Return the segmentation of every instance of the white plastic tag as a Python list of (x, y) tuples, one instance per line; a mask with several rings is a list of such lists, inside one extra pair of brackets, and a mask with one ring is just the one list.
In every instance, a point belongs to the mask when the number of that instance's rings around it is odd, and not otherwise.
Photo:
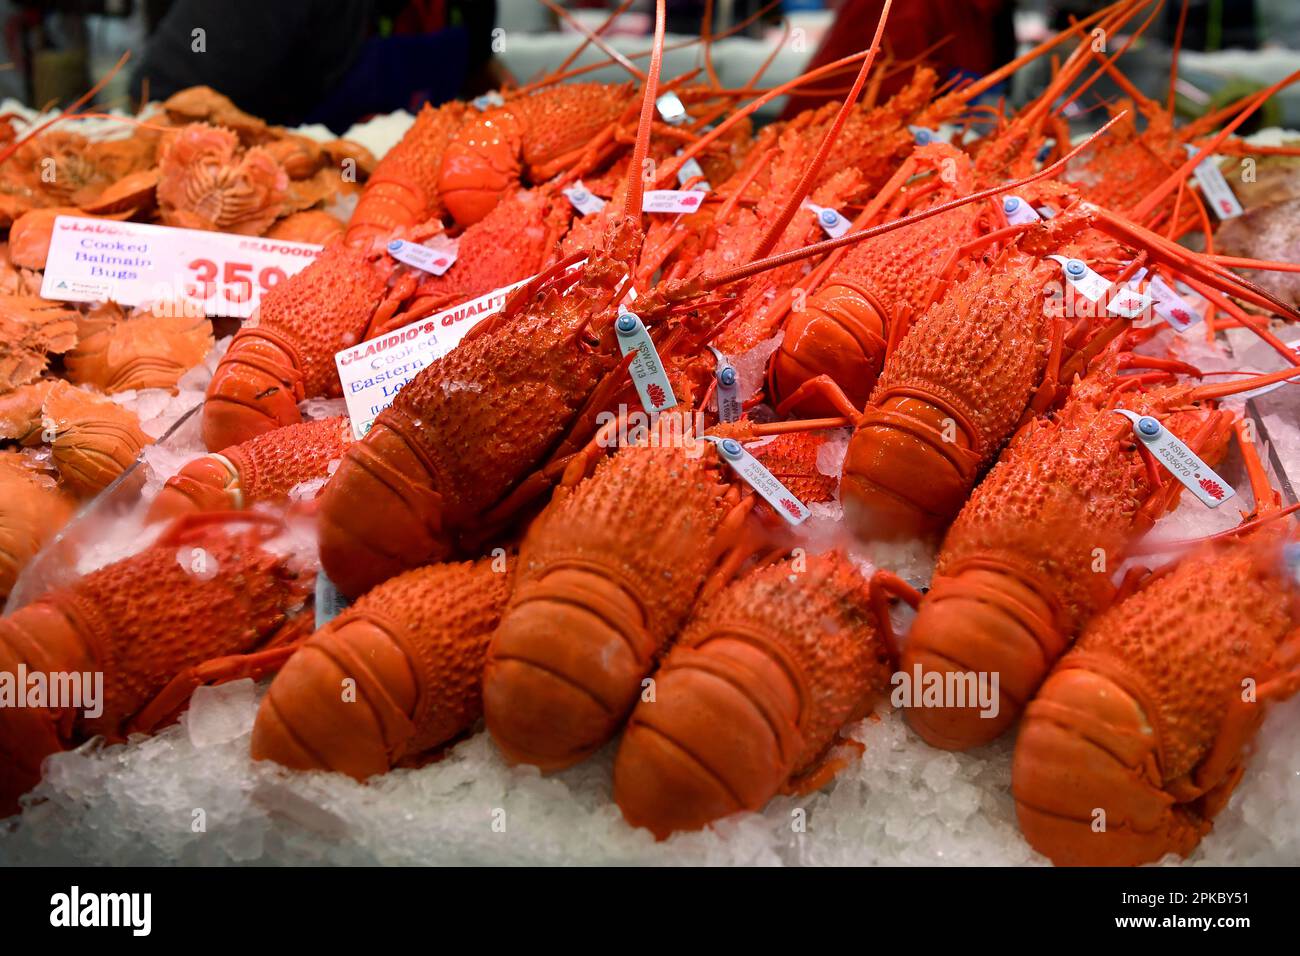
[(1020, 225), (1040, 221), (1041, 217), (1031, 205), (1019, 196), (1010, 195), (1003, 198), (1002, 208), (1009, 225)]
[(1153, 275), (1148, 289), (1153, 296), (1155, 310), (1174, 330), (1183, 333), (1203, 320), (1203, 316), (1177, 292), (1163, 281), (1158, 275)]
[(387, 251), (392, 258), (398, 261), (438, 276), (445, 274), (456, 261), (458, 254), (458, 244), (453, 240), (449, 240), (444, 237), (434, 237), (443, 240), (436, 246), (432, 246), (400, 239), (391, 241), (387, 247)]
[(689, 120), (689, 116), (683, 103), (677, 94), (670, 91), (660, 96), (656, 101), (656, 106), (663, 121), (670, 125), (676, 126), (684, 124)]
[(1107, 304), (1107, 311), (1111, 314), (1127, 318), (1135, 318), (1145, 313), (1152, 304), (1152, 296), (1132, 288), (1120, 288)]
[(606, 204), (605, 200), (591, 193), (584, 185), (580, 179), (572, 185), (563, 190), (564, 195), (568, 198), (575, 209), (584, 217), (601, 212)]
[(1213, 509), (1236, 495), (1235, 490), (1206, 464), (1185, 444), (1153, 417), (1140, 415), (1125, 409), (1113, 409), (1117, 413), (1123, 415), (1132, 422), (1134, 434), (1169, 472), (1204, 504)]
[(497, 90), (493, 90), (474, 98), (471, 102), (479, 111), (485, 111), (492, 108), (504, 106), (506, 102)]
[(817, 218), (818, 223), (829, 238), (838, 238), (844, 235), (851, 226), (851, 222), (837, 211), (831, 208), (819, 206), (808, 201), (804, 205), (811, 210)]
[(730, 465), (740, 478), (749, 485), (790, 524), (796, 526), (805, 521), (810, 514), (810, 510), (736, 440), (705, 436), (717, 446), (719, 456)]
[(643, 406), (648, 413), (654, 414), (676, 406), (677, 402), (667, 375), (653, 342), (640, 317), (631, 312), (621, 312), (615, 323), (616, 338), (622, 355), (637, 352), (628, 370)]
[[(335, 354), (335, 361), (354, 436), (359, 440), (368, 432), (377, 414), (391, 405), (399, 390), (432, 361), (450, 352), (476, 324), (502, 309), (511, 293), (534, 278), (529, 277), (405, 326), (385, 335), (354, 345)], [(571, 267), (571, 271), (582, 267), (584, 260)]]
[[(1193, 175), (1200, 187), (1203, 195), (1215, 211), (1216, 215), (1222, 220), (1239, 217), (1244, 213), (1243, 208), (1215, 162), (1215, 156), (1208, 156), (1194, 167)], [(1190, 155), (1195, 155), (1200, 150), (1188, 143), (1185, 147)]]
[[(692, 188), (705, 191), (711, 191), (712, 187), (704, 177), (705, 175), (700, 163), (692, 156), (684, 162), (677, 172), (677, 179), (680, 186), (685, 187), (687, 183), (694, 179), (696, 181)], [(677, 155), (681, 156), (682, 150), (677, 150)]]
[(315, 600), (314, 604), (315, 628), (319, 629), (339, 615), (350, 605), (350, 600), (340, 593), (324, 571), (318, 571), (315, 583)]
[(654, 214), (673, 214), (692, 213), (697, 211), (707, 194), (706, 190), (698, 189), (690, 190), (648, 190), (643, 195), (642, 212)]
[(1111, 283), (1093, 270), (1082, 259), (1070, 258), (1059, 255), (1047, 256), (1061, 265), (1067, 282), (1092, 302), (1097, 302), (1102, 298), (1110, 287)]
[(718, 349), (710, 345), (709, 350), (714, 354), (716, 362), (715, 373), (716, 386), (715, 390), (717, 410), (720, 422), (732, 422), (737, 420), (743, 415), (743, 406), (739, 393), (739, 378), (734, 367)]
[(922, 146), (927, 145), (940, 139), (941, 135), (938, 130), (915, 125), (910, 125), (906, 128), (912, 133), (916, 144)]
[(322, 251), (319, 245), (214, 232), (73, 216), (57, 216), (54, 222), (40, 295), (46, 299), (75, 302), (113, 301), (126, 307), (183, 302), (192, 304), (199, 315), (248, 318), (267, 291), (308, 266)]

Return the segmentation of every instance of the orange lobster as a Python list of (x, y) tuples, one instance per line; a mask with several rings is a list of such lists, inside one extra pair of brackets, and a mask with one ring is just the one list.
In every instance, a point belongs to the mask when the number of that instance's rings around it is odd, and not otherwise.
[[(54, 592), (0, 620), (0, 671), (25, 705), (0, 708), (0, 815), (16, 811), (18, 798), (38, 782), (42, 759), (101, 733), (111, 741), (123, 741), (131, 732), (149, 732), (171, 719), (199, 684), (261, 675), (277, 668), (292, 652), (305, 592), (298, 575), (279, 557), (262, 547), (266, 527), (235, 535), (213, 528), (208, 520), (179, 521), (148, 549), (85, 576), (69, 588)], [(81, 700), (52, 700), (45, 692), (29, 700), (32, 687), (71, 688), (74, 677), (81, 679)]]
[(1300, 596), (1294, 560), (1284, 561), (1283, 540), (1290, 536), (1275, 524), (1254, 528), (1295, 509), (1280, 510), (1252, 444), (1240, 441), (1260, 519), (1198, 547), (1095, 619), (1055, 667), (1027, 709), (1015, 751), (1012, 784), (1021, 829), (1030, 844), (1060, 865), (1134, 865), (1156, 861), (1171, 852), (1185, 857), (1209, 830), (1242, 777), (1251, 744), (1269, 703), (1300, 691)]
[[(756, 500), (734, 476), (712, 442), (691, 432), (695, 414), (674, 409), (661, 413), (645, 437), (595, 465), (604, 448), (616, 443), (621, 420), (612, 421), (569, 466), (549, 506), (531, 525), (521, 548), (518, 582), (490, 648), (483, 681), (487, 728), (508, 759), (555, 771), (581, 761), (613, 737), (632, 708), (657, 657), (688, 614), (698, 594), (713, 591), (761, 544), (760, 532), (747, 520)], [(790, 422), (761, 427), (742, 421), (719, 431), (748, 439), (810, 425)]]
[(929, 744), (959, 750), (990, 741), (1009, 728), (1078, 631), (1113, 592), (1106, 569), (1122, 559), (1132, 541), (1176, 501), (1182, 486), (1162, 474), (1133, 437), (1131, 422), (1113, 411), (1121, 403), (1137, 413), (1154, 417), (1211, 465), (1222, 456), (1229, 432), (1229, 415), (1194, 404), (1252, 388), (1269, 377), (1211, 386), (1166, 385), (1143, 393), (1129, 390), (1143, 379), (1116, 379), (1110, 372), (1083, 379), (1055, 421), (1037, 420), (1020, 435), (975, 492), (946, 537), (931, 587), (921, 604), (903, 653), (903, 672), (934, 686), (967, 675), (997, 674), (1000, 697), (995, 713), (983, 713), (972, 701), (947, 700), (941, 705), (908, 709), (908, 722)]
[(871, 587), (843, 555), (835, 553), (783, 561), (745, 575), (695, 612), (653, 676), (653, 691), (635, 706), (617, 753), (614, 768), (614, 798), (628, 823), (650, 829), (660, 840), (675, 831), (697, 829), (735, 812), (760, 810), (777, 792), (806, 793), (820, 788), (846, 763), (845, 748), (835, 746), (840, 728), (869, 714), (887, 693), (894, 655), (875, 624), (884, 592)]
[(261, 704), (252, 735), (251, 753), (254, 760), (272, 760), (296, 770), (336, 770), (360, 780), (402, 764), (409, 764), (471, 729), (482, 714), (481, 677), (487, 646), (509, 594), (510, 583), (506, 559), (488, 558), (472, 563), (434, 565), (409, 571), (380, 585), (308, 639), (275, 678)]
[(191, 461), (167, 481), (151, 505), (147, 518), (149, 522), (172, 519), (188, 513), (238, 510), (260, 503), (279, 503), (285, 501), (294, 487), (302, 483), (327, 478), (332, 463), (338, 463), (352, 438), (349, 422), (340, 416), (288, 426), (260, 435), (243, 443)]

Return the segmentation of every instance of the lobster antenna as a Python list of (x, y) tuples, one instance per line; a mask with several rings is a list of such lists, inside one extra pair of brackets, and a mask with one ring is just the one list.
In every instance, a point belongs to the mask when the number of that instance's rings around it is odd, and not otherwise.
[[(563, 74), (592, 42), (593, 37), (587, 34), (583, 40), (554, 70), (550, 71), (545, 75), (554, 75)], [(597, 35), (604, 33), (614, 22), (621, 15), (628, 9), (635, 0), (624, 0), (621, 4), (612, 11), (593, 33)], [(568, 11), (561, 11), (565, 17), (569, 17)]]
[[(540, 80), (519, 89), (519, 93), (526, 93), (608, 67), (608, 62), (597, 62), (571, 69), (566, 73), (556, 71)], [(758, 19), (778, 6), (781, 0), (769, 0), (769, 2), (748, 17), (714, 37), (715, 41), (731, 36), (743, 30)], [(676, 41), (663, 47), (664, 52), (685, 48), (701, 42), (699, 37)], [(651, 55), (653, 50), (645, 50), (628, 55), (628, 59), (635, 60)]]
[(625, 217), (635, 217), (638, 223), (642, 213), (643, 193), (642, 168), (648, 152), (656, 96), (661, 69), (666, 17), (666, 0), (655, 0), (655, 30), (652, 55), (646, 79), (641, 112), (635, 144), (632, 155), (624, 211)]
[(766, 256), (774, 247), (798, 209), (812, 188), (814, 181), (824, 164), (836, 139), (840, 134), (860, 95), (875, 59), (891, 9), (893, 0), (885, 0), (873, 39), (863, 60), (854, 83), (835, 118), (823, 137), (817, 152), (804, 171), (799, 183), (779, 214), (762, 236), (749, 257), (753, 261)]
[(712, 34), (714, 22), (714, 0), (705, 0), (701, 23), (701, 39), (703, 47), (703, 57), (706, 74), (709, 78), (712, 85), (716, 88), (722, 86), (713, 66), (712, 50), (713, 38)]
[(1055, 162), (1028, 176), (948, 201), (899, 219), (857, 232), (849, 233), (837, 239), (830, 239), (784, 253), (753, 262), (719, 273), (701, 276), (701, 285), (705, 292), (723, 285), (749, 277), (763, 271), (822, 254), (898, 228), (920, 222), (953, 209), (1019, 188), (1041, 179), (1057, 175), (1073, 159), (1128, 114), (1124, 111), (1118, 114)]
[[(607, 18), (599, 30), (593, 31), (573, 16), (570, 12), (551, 0), (540, 0), (546, 7), (567, 22), (586, 38), (586, 42), (593, 43), (615, 62), (639, 80), (644, 81), (646, 75), (624, 55), (601, 38), (598, 34), (612, 22), (613, 16)], [(581, 46), (573, 55), (581, 51)]]
[(1172, 50), (1170, 79), (1167, 106), (1167, 111), (1171, 117), (1174, 113), (1176, 104), (1176, 96), (1179, 62), (1189, 8), (1189, 0), (1182, 0), (1179, 18)]
[[(862, 51), (818, 67), (769, 90), (734, 113), (695, 142), (686, 147), (680, 154), (661, 168), (657, 182), (669, 181), (688, 160), (697, 156), (734, 126), (774, 99), (823, 77), (834, 74), (867, 56), (868, 51)], [(1058, 46), (1076, 33), (1098, 21), (1113, 8), (1108, 7), (1051, 38), (980, 80), (952, 94), (964, 101), (973, 99), (1026, 63)], [(1121, 0), (1115, 7), (1131, 4), (1136, 0)]]
[(1300, 71), (1296, 71), (1257, 94), (1241, 112), (1217, 134), (1202, 146), (1198, 152), (1191, 156), (1145, 199), (1129, 212), (1133, 219), (1142, 220), (1191, 174), (1192, 170), (1207, 157), (1274, 94), (1300, 79)]
[(1294, 379), (1300, 378), (1300, 365), (1296, 365), (1269, 373), (1262, 373), (1233, 381), (1216, 385), (1200, 385), (1192, 389), (1192, 400), (1208, 400), (1219, 399), (1243, 392)]
[[(1159, 0), (1156, 5), (1144, 20), (1126, 40), (1124, 44), (1112, 55), (1103, 58), (1099, 67), (1069, 98), (1062, 102), (1055, 112), (1062, 111), (1096, 83), (1102, 75), (1109, 73), (1113, 76), (1122, 76), (1113, 65), (1140, 37), (1151, 24), (1164, 5), (1165, 0)], [(1153, 111), (1158, 109), (1158, 104), (1140, 92), (1124, 77), (1118, 81), (1128, 94), (1133, 97), (1144, 111)], [(1120, 27), (1136, 14), (1136, 10), (1127, 12), (1112, 23), (1107, 25), (1112, 32)], [(1081, 67), (1092, 56), (1091, 52), (1087, 52)], [(1080, 50), (1091, 50), (1087, 44), (1082, 44)]]
[(77, 115), (77, 110), (97, 96), (127, 62), (132, 54), (128, 51), (123, 53), (114, 66), (95, 84), (61, 113), (31, 130), (25, 136), (16, 140), (0, 153), (0, 163), (2, 163), (15, 153), (23, 144), (39, 135), (54, 124)]

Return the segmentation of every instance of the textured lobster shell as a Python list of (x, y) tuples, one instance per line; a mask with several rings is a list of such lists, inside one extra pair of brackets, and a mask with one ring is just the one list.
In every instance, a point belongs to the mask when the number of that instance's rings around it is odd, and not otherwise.
[(696, 829), (736, 811), (761, 809), (776, 793), (816, 767), (846, 723), (864, 716), (888, 687), (891, 668), (869, 604), (866, 583), (843, 556), (809, 556), (804, 570), (787, 561), (750, 573), (698, 608), (655, 674), (655, 699), (639, 703), (630, 718), (614, 766), (614, 797), (629, 823), (650, 828), (660, 839), (677, 830)]
[(571, 490), (559, 489), (551, 505), (533, 522), (521, 551), (521, 568), (516, 589), (492, 645), (483, 681), (487, 726), (506, 757), (554, 771), (580, 761), (612, 737), (632, 708), (663, 647), (680, 626), (718, 555), (713, 544), (727, 510), (715, 451), (701, 442), (691, 442), (688, 448), (628, 446), (600, 463), (594, 474)]
[[(1238, 782), (1250, 744), (1265, 713), (1264, 702), (1243, 703), (1247, 679), (1260, 685), (1278, 675), (1283, 641), (1295, 641), (1300, 616), (1295, 583), (1281, 559), (1276, 535), (1265, 534), (1266, 541), (1246, 540), (1202, 547), (1172, 571), (1096, 618), (1057, 666), (1027, 710), (1013, 763), (1013, 792), (1022, 829), (1030, 843), (1058, 864), (1131, 865), (1157, 860), (1168, 852), (1187, 854), (1202, 837)], [(1229, 750), (1208, 767), (1207, 759), (1224, 734), (1231, 734)], [(1098, 809), (1105, 811), (1105, 829), (1094, 827)]]
[[(487, 646), (509, 594), (509, 575), (490, 558), (474, 563), (434, 565), (409, 571), (379, 585), (310, 638), (280, 671), (262, 702), (252, 736), (251, 752), (254, 759), (269, 759), (295, 769), (338, 771), (362, 779), (413, 759), (469, 730), (482, 714), (481, 682)], [(346, 681), (354, 682), (355, 697), (345, 700)]]

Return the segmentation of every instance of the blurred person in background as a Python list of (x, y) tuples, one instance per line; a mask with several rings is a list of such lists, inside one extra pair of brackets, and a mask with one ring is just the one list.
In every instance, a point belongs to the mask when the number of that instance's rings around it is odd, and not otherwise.
[(205, 84), (230, 97), (239, 108), (277, 124), (323, 123), (338, 133), (371, 115), (472, 96), (500, 85), (503, 73), (493, 54), (493, 33), (496, 17), (496, 0), (222, 0), (151, 0), (146, 13), (156, 24), (133, 79), (133, 93), (161, 100), (186, 87)]
[[(1014, 58), (1016, 47), (1014, 24), (1014, 0), (895, 0), (885, 29), (882, 48), (896, 63), (924, 57), (924, 62), (937, 70), (942, 81), (957, 76), (979, 77)], [(883, 0), (843, 0), (838, 14), (806, 69), (811, 69), (859, 52), (870, 43), (883, 9)], [(830, 96), (791, 95), (783, 115), (785, 119), (834, 98)], [(908, 82), (912, 71), (904, 70), (883, 82), (880, 97), (888, 97)], [(853, 74), (843, 74), (848, 84)]]

